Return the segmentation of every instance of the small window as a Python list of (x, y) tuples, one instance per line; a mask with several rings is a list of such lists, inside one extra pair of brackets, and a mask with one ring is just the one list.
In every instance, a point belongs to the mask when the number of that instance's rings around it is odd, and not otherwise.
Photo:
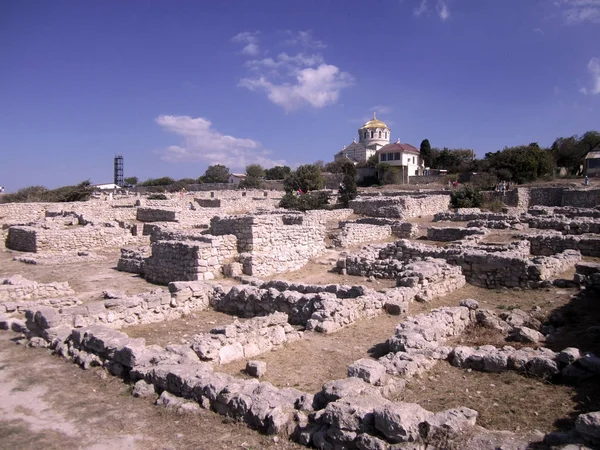
[(382, 137), (382, 133), (380, 130), (378, 133), (378, 138), (381, 138)]
[(413, 161), (412, 161), (414, 165), (415, 163), (415, 157), (413, 157)]
[(364, 133), (364, 139), (367, 139), (368, 135), (368, 133), (366, 130)]
[(374, 136), (374, 131), (371, 131), (370, 133), (370, 137), (373, 138)]
[(401, 153), (397, 152), (395, 153), (394, 154), (394, 160), (400, 160), (401, 158), (400, 154)]
[(389, 138), (388, 137), (387, 134), (389, 133), (385, 132), (385, 139)]
[(387, 154), (383, 153), (381, 154), (380, 155), (380, 160), (382, 161), (386, 161)]

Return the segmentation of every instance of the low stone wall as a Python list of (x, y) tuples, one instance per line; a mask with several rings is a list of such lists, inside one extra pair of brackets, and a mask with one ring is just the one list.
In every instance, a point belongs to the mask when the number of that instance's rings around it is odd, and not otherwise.
[(445, 261), (440, 259), (426, 258), (421, 261), (417, 261), (404, 265), (402, 271), (398, 273), (397, 280), (397, 286), (416, 289), (415, 298), (418, 301), (429, 301), (436, 297), (442, 296), (454, 291), (462, 287), (466, 284), (466, 280), (461, 271), (460, 267), (450, 265)]
[(360, 317), (371, 317), (382, 312), (386, 299), (386, 295), (369, 289), (363, 286), (342, 286), (336, 285), (318, 286), (313, 289), (299, 287), (303, 285), (296, 285), (296, 289), (302, 289), (302, 291), (285, 289), (295, 286), (285, 282), (276, 281), (269, 284), (259, 284), (265, 288), (241, 285), (232, 287), (230, 291), (214, 299), (213, 309), (242, 317), (251, 317), (280, 312), (287, 314), (291, 324), (306, 326), (306, 329), (326, 333), (335, 331), (353, 322)]
[(191, 312), (206, 309), (214, 292), (214, 286), (196, 284), (191, 295), (178, 296), (176, 291), (180, 288), (176, 283), (168, 288), (174, 292), (172, 296), (168, 291), (159, 289), (133, 296), (128, 296), (120, 292), (104, 292), (105, 300), (89, 302), (72, 306), (61, 304), (54, 306), (44, 306), (47, 304), (32, 305), (25, 312), (28, 328), (37, 330), (44, 337), (47, 329), (59, 327), (78, 328), (99, 324), (114, 328), (120, 328), (134, 325), (160, 322), (180, 317)]
[(368, 242), (378, 241), (386, 239), (392, 236), (392, 227), (389, 225), (380, 225), (356, 223), (344, 223), (341, 228), (341, 230), (334, 240), (334, 245), (338, 247), (348, 247)]
[(209, 361), (218, 364), (227, 364), (236, 360), (254, 357), (277, 348), (286, 343), (291, 343), (302, 338), (303, 333), (294, 329), (287, 321), (288, 317), (286, 313), (275, 313), (264, 317), (257, 317), (241, 323), (237, 319), (230, 325), (214, 328), (208, 333), (201, 333), (193, 337), (191, 347), (202, 361)]
[(391, 228), (392, 235), (401, 238), (416, 238), (419, 234), (419, 226), (417, 223), (405, 222), (393, 219), (374, 217), (362, 217), (364, 218), (359, 218), (351, 222), (340, 222), (340, 227), (347, 223), (364, 224), (382, 226), (390, 226)]
[(543, 285), (550, 279), (574, 266), (581, 258), (581, 254), (577, 251), (570, 250), (550, 256), (530, 258), (524, 257), (520, 251), (495, 251), (491, 245), (488, 252), (479, 247), (459, 246), (444, 248), (412, 243), (406, 239), (384, 246), (367, 247), (357, 254), (348, 256), (338, 261), (338, 267), (351, 275), (372, 276), (379, 278), (396, 278), (406, 263), (426, 257), (443, 259), (453, 265), (460, 266), (464, 275), (469, 283), (487, 288), (508, 287), (535, 288)]
[(145, 272), (145, 277), (148, 281), (159, 284), (167, 284), (173, 281), (185, 281), (210, 280), (221, 274), (222, 266), (233, 259), (237, 254), (237, 241), (234, 236), (213, 237), (213, 242), (189, 241), (156, 241), (151, 244), (151, 256), (145, 260), (144, 268)]
[(145, 259), (149, 257), (151, 252), (150, 247), (141, 247), (139, 248), (122, 248), (120, 258), (117, 264), (117, 270), (127, 272), (139, 274), (143, 275), (145, 272)]
[(36, 299), (45, 299), (71, 296), (75, 294), (67, 282), (40, 283), (26, 279), (20, 275), (14, 275), (7, 278), (0, 278), (0, 301), (18, 301)]
[(587, 262), (583, 262), (576, 265), (576, 272), (574, 276), (574, 281), (581, 286), (594, 290), (600, 290), (600, 264)]
[(542, 234), (531, 236), (522, 236), (529, 241), (531, 246), (531, 253), (534, 255), (542, 255), (547, 256), (563, 252), (569, 250), (574, 250), (580, 252), (583, 256), (600, 257), (600, 235), (588, 234), (590, 235), (563, 235), (558, 232), (546, 232)]
[(592, 218), (582, 218), (570, 219), (564, 216), (559, 215), (555, 215), (551, 217), (547, 217), (533, 216), (528, 219), (529, 227), (539, 229), (550, 229), (560, 231), (565, 234), (576, 235), (591, 233), (600, 234), (600, 219)]
[(122, 228), (102, 226), (92, 226), (88, 225), (63, 228), (22, 227), (20, 226), (10, 227), (6, 241), (6, 247), (15, 250), (29, 252), (77, 251), (119, 247), (137, 241), (136, 237), (132, 235), (131, 231)]
[(307, 263), (309, 259), (319, 255), (325, 250), (325, 236), (326, 230), (323, 225), (304, 225), (304, 216), (298, 215), (277, 215), (215, 217), (211, 220), (210, 233), (215, 235), (232, 234), (238, 238), (237, 250), (241, 253), (239, 259), (243, 267), (243, 272), (248, 275), (263, 276), (299, 269)]
[(516, 216), (502, 213), (487, 212), (483, 212), (476, 208), (470, 209), (463, 208), (465, 209), (459, 209), (455, 212), (441, 212), (434, 215), (434, 221), (472, 221), (476, 220), (495, 221), (514, 221), (519, 219)]
[(434, 241), (447, 242), (460, 240), (469, 237), (473, 237), (477, 236), (482, 237), (488, 234), (488, 230), (484, 228), (480, 228), (470, 227), (466, 228), (460, 227), (448, 227), (444, 228), (436, 227), (429, 227), (427, 230), (427, 239)]
[(376, 217), (396, 218), (403, 219), (427, 216), (431, 216), (439, 212), (447, 210), (450, 204), (450, 197), (447, 195), (412, 195), (414, 196), (393, 197), (389, 196), (383, 197), (368, 197), (362, 196), (349, 202), (350, 208), (357, 214)]
[(178, 215), (176, 209), (172, 208), (140, 207), (137, 210), (136, 220), (143, 222), (174, 222), (178, 220)]

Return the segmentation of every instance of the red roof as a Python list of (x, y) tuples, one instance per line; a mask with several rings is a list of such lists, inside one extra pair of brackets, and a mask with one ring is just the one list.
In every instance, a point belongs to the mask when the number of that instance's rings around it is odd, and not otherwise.
[(378, 154), (382, 152), (404, 152), (420, 154), (420, 150), (413, 146), (409, 144), (399, 143), (392, 143), (385, 146), (378, 150)]

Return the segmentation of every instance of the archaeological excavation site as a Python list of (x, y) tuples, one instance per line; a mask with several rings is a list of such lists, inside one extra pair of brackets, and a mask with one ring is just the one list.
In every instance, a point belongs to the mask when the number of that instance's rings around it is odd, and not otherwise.
[[(137, 194), (69, 203), (0, 203), (3, 246), (0, 256), (0, 371), (3, 398), (12, 399), (0, 409), (15, 419), (2, 429), (5, 448), (299, 448), (381, 450), (488, 449), (580, 449), (600, 447), (600, 188), (515, 187), (502, 195), (503, 206), (495, 211), (451, 208), (449, 189), (362, 190), (347, 208), (296, 212), (278, 207), (283, 192), (256, 190), (201, 191), (172, 194), (164, 201)], [(102, 447), (80, 439), (95, 431), (107, 438)], [(29, 424), (35, 439), (28, 442), (18, 420)], [(52, 422), (52, 430), (39, 426), (44, 419)]]

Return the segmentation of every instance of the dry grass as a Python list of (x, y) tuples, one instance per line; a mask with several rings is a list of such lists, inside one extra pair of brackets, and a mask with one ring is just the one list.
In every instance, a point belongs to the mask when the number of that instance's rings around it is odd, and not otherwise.
[(488, 429), (521, 432), (536, 430), (546, 432), (569, 425), (573, 416), (582, 406), (577, 399), (577, 390), (573, 387), (550, 384), (537, 379), (524, 377), (514, 372), (506, 372), (498, 374), (476, 372), (455, 368), (445, 362), (440, 362), (421, 378), (416, 378), (408, 383), (404, 392), (395, 400), (418, 403), (425, 408), (436, 412), (455, 407), (465, 406), (479, 411), (478, 424)]

